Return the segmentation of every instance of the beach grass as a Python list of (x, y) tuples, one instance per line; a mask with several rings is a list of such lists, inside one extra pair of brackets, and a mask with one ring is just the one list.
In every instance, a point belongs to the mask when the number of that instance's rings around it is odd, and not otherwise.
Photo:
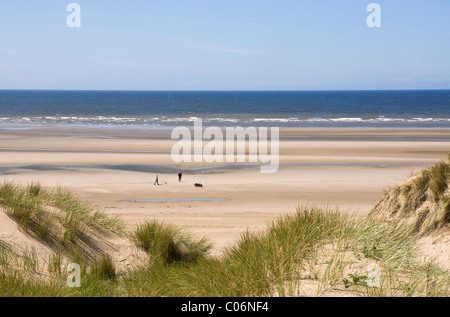
[(91, 270), (90, 274), (91, 274), (98, 279), (107, 280), (115, 280), (116, 278), (116, 269), (115, 264), (113, 261), (112, 257), (108, 255), (103, 255), (97, 259), (96, 260), (91, 266)]
[(145, 250), (151, 256), (153, 261), (160, 261), (167, 265), (175, 263), (194, 263), (203, 258), (208, 256), (208, 253), (213, 245), (206, 238), (196, 239), (193, 235), (186, 232), (180, 228), (175, 226), (155, 221), (140, 224), (130, 236), (132, 241), (139, 247)]
[(375, 206), (370, 213), (371, 216), (377, 217), (381, 220), (391, 219), (395, 219), (399, 226), (408, 226), (413, 225), (414, 229), (420, 236), (424, 236), (445, 230), (450, 223), (450, 193), (448, 190), (450, 182), (450, 154), (448, 160), (440, 162), (427, 169), (425, 169), (417, 173), (404, 182), (391, 188), (381, 200)]
[[(185, 297), (189, 296), (208, 297), (313, 296), (445, 296), (450, 296), (450, 272), (432, 259), (424, 260), (416, 248), (418, 236), (413, 225), (400, 227), (395, 224), (381, 221), (373, 217), (361, 218), (337, 209), (310, 207), (299, 207), (295, 212), (278, 218), (259, 231), (245, 231), (237, 241), (217, 256), (208, 255), (212, 244), (205, 238), (200, 239), (180, 228), (173, 225), (155, 221), (143, 223), (127, 234), (128, 238), (148, 253), (149, 260), (144, 263), (119, 272), (113, 258), (105, 254), (99, 255), (89, 262), (83, 254), (83, 250), (72, 248), (69, 254), (57, 249), (47, 260), (46, 265), (40, 264), (35, 250), (28, 250), (20, 254), (12, 252), (8, 244), (0, 243), (0, 296), (116, 296)], [(0, 191), (20, 193), (41, 199), (40, 207), (47, 205), (49, 198), (53, 203), (55, 192), (34, 188), (21, 189), (6, 183)], [(94, 234), (100, 224), (110, 224), (109, 219), (97, 218), (87, 212), (88, 220), (76, 218), (74, 226), (88, 235)], [(70, 288), (67, 284), (67, 263), (78, 263), (81, 267), (81, 287)], [(83, 204), (72, 199), (66, 192), (58, 190), (60, 202), (53, 204), (65, 209), (71, 206), (77, 210), (90, 210)], [(5, 262), (11, 263), (11, 258), (15, 258), (15, 267), (7, 266)], [(99, 219), (99, 223), (89, 225), (86, 221), (93, 221)], [(32, 214), (31, 219), (41, 219)], [(7, 261), (1, 259), (7, 255)]]
[(71, 192), (58, 188), (50, 190), (43, 187), (39, 184), (30, 184), (26, 186), (22, 186), (9, 182), (4, 182), (0, 187), (0, 204), (4, 209), (7, 215), (16, 221), (19, 226), (23, 231), (54, 249), (65, 250), (71, 253), (74, 248), (80, 248), (84, 250), (85, 255), (89, 255), (91, 249), (96, 249), (96, 241), (110, 235), (124, 235), (125, 226), (121, 220), (116, 217), (112, 217), (75, 197)]
[[(157, 262), (129, 273), (122, 279), (127, 295), (148, 296), (212, 296), (216, 297), (277, 296), (324, 296), (328, 295), (365, 296), (449, 296), (449, 271), (442, 268), (432, 261), (423, 263), (415, 246), (417, 238), (412, 227), (399, 230), (394, 226), (379, 222), (373, 219), (358, 219), (335, 210), (324, 210), (314, 208), (299, 208), (295, 214), (285, 216), (270, 224), (266, 230), (258, 232), (245, 232), (237, 242), (219, 257), (203, 259), (189, 266), (177, 264), (168, 266)], [(370, 277), (369, 267), (379, 268), (380, 276), (379, 285), (371, 285), (367, 282)]]

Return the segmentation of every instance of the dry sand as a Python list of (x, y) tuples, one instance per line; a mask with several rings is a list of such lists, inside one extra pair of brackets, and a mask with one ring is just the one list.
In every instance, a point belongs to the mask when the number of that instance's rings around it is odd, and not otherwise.
[[(169, 139), (170, 130), (83, 129), (43, 127), (24, 130), (0, 129), (0, 172), (7, 165), (40, 165), (63, 164), (72, 167), (60, 170), (36, 170), (28, 168), (16, 168), (0, 176), (0, 182), (7, 180), (23, 184), (38, 182), (47, 187), (60, 186), (71, 189), (77, 196), (123, 219), (130, 228), (145, 220), (156, 219), (179, 225), (201, 236), (206, 236), (215, 243), (214, 253), (218, 252), (235, 241), (243, 231), (263, 228), (268, 222), (281, 215), (295, 211), (298, 205), (338, 206), (341, 210), (354, 212), (363, 217), (381, 197), (384, 190), (409, 176), (413, 170), (423, 169), (445, 159), (450, 149), (450, 131), (434, 129), (415, 130), (403, 129), (281, 129), (280, 163), (292, 165), (281, 166), (276, 174), (262, 174), (259, 168), (185, 173), (180, 184), (175, 171), (168, 174), (158, 172), (161, 186), (153, 185), (156, 173), (82, 166), (86, 164), (148, 164), (177, 165), (171, 160), (170, 151), (175, 141)], [(184, 199), (185, 198), (216, 198), (224, 201), (145, 202), (130, 202), (137, 200)], [(0, 217), (0, 235), (12, 234), (10, 226)], [(180, 167), (187, 168), (211, 165), (203, 163), (182, 163)], [(205, 187), (199, 189), (193, 185), (198, 181)]]

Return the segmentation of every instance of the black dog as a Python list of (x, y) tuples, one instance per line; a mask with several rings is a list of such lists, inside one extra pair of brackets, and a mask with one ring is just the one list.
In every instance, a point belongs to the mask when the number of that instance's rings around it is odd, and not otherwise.
[(195, 187), (202, 187), (204, 186), (200, 183), (195, 183), (195, 185), (194, 183)]

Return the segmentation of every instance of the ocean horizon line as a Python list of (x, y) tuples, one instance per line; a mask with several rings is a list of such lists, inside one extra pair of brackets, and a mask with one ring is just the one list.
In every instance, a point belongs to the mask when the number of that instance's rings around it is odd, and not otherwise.
[(58, 89), (48, 88), (42, 89), (26, 88), (0, 89), (0, 92), (7, 91), (22, 91), (20, 92), (29, 91), (56, 92), (392, 92), (397, 91), (401, 92), (418, 91), (450, 91), (450, 88), (408, 88), (398, 89), (394, 88), (390, 89), (318, 89)]

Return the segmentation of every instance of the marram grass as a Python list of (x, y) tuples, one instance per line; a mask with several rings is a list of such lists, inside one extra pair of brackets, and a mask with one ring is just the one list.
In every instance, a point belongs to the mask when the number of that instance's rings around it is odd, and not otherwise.
[(86, 255), (90, 252), (89, 247), (95, 248), (96, 241), (112, 234), (123, 235), (125, 226), (123, 222), (116, 217), (112, 217), (79, 200), (70, 192), (59, 188), (51, 190), (43, 187), (39, 184), (31, 184), (25, 187), (9, 182), (4, 182), (0, 187), (0, 205), (9, 217), (15, 220), (21, 229), (54, 249), (71, 251), (76, 248), (82, 248)]
[(148, 252), (154, 261), (160, 261), (165, 264), (182, 263), (193, 263), (207, 256), (209, 251), (213, 246), (206, 238), (199, 239), (175, 226), (162, 223), (155, 221), (140, 224), (130, 236), (137, 246)]
[[(373, 218), (361, 218), (336, 210), (313, 207), (299, 207), (296, 212), (278, 218), (261, 231), (243, 232), (240, 238), (218, 256), (208, 255), (212, 244), (205, 238), (200, 239), (180, 228), (166, 223), (151, 221), (140, 225), (125, 235), (139, 247), (147, 252), (149, 260), (142, 265), (119, 272), (112, 257), (103, 254), (88, 262), (80, 249), (72, 248), (69, 255), (63, 255), (65, 249), (76, 243), (77, 234), (59, 235), (62, 249), (55, 249), (55, 253), (47, 259), (46, 265), (38, 265), (35, 252), (21, 253), (13, 252), (8, 244), (0, 242), (0, 296), (9, 296), (191, 296), (219, 297), (278, 296), (323, 296), (341, 294), (356, 296), (449, 296), (450, 272), (433, 261), (424, 261), (415, 247), (417, 239), (413, 226), (400, 227), (393, 223), (386, 223)], [(41, 221), (39, 210), (51, 204), (57, 211), (68, 210), (59, 220), (64, 228), (73, 226), (75, 232), (83, 232), (86, 236), (105, 233), (109, 230), (118, 231), (114, 221), (102, 214), (98, 214), (86, 204), (78, 201), (63, 190), (51, 191), (37, 187), (25, 189), (5, 183), (0, 189), (0, 202), (10, 214), (18, 201), (5, 193), (21, 194), (34, 209), (25, 224), (32, 224)], [(67, 273), (64, 266), (68, 260), (82, 265), (81, 288), (71, 288), (66, 285)], [(367, 268), (371, 265), (377, 265), (381, 273), (378, 287), (372, 287), (368, 285)], [(43, 274), (35, 272), (43, 267), (48, 271)], [(22, 264), (14, 266), (6, 265), (13, 262)]]

